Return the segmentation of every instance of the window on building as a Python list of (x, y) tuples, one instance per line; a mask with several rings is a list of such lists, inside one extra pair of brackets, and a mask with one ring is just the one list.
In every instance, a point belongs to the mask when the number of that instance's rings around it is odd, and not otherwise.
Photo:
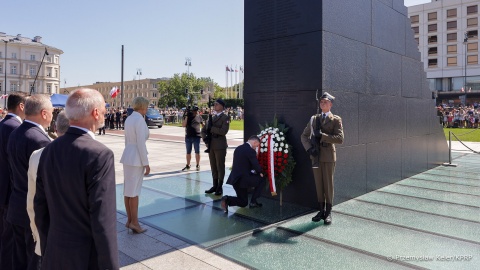
[(58, 93), (58, 85), (55, 85), (55, 92), (53, 93)]
[(3, 90), (2, 89), (3, 86), (3, 82), (0, 81), (0, 94)]
[(450, 33), (448, 34), (447, 35), (447, 42), (457, 41), (457, 33)]
[(467, 51), (470, 52), (478, 52), (478, 43), (476, 42), (474, 43), (468, 43), (467, 46)]
[(47, 62), (51, 63), (52, 61), (50, 56), (49, 56), (47, 57), (46, 58), (46, 62)]
[(17, 91), (17, 82), (13, 82), (11, 83), (10, 84), (10, 91)]
[(432, 13), (428, 13), (428, 21), (432, 21), (437, 20), (437, 12), (430, 12)]
[(1, 51), (0, 54), (0, 58), (3, 58), (2, 53)]
[(457, 29), (457, 21), (449, 21), (451, 22), (447, 22), (447, 30), (450, 30)]
[(467, 61), (468, 65), (477, 65), (478, 63), (478, 55), (468, 55), (467, 57)]
[(448, 10), (447, 11), (447, 18), (449, 18), (456, 17), (457, 15), (457, 9), (450, 9)]
[(432, 24), (428, 25), (428, 32), (436, 32), (437, 30), (437, 24)]
[(54, 69), (54, 75), (53, 76), (54, 78), (58, 78), (58, 69)]
[(428, 67), (437, 67), (437, 60), (436, 58), (434, 59), (428, 59)]
[(436, 44), (437, 42), (437, 36), (435, 35), (433, 36), (429, 36), (428, 39), (428, 44)]
[(412, 27), (413, 32), (416, 34), (420, 33), (419, 32), (419, 28), (417, 25), (416, 27)]
[(432, 48), (428, 48), (428, 55), (437, 55), (438, 51), (437, 47), (430, 47)]
[(35, 55), (30, 55), (30, 59), (31, 61), (35, 61)]
[(475, 18), (471, 18), (467, 19), (467, 27), (473, 27), (478, 26), (478, 19), (476, 16)]
[(3, 64), (0, 64), (0, 73), (3, 73)]
[(478, 5), (474, 5), (472, 6), (467, 6), (467, 15), (473, 14), (477, 14), (478, 12)]
[(447, 66), (457, 66), (457, 57), (448, 57), (447, 60)]
[(16, 59), (17, 57), (16, 58), (16, 53), (12, 53), (12, 59)]
[(474, 30), (470, 31), (467, 31), (468, 40), (469, 39), (478, 39), (478, 30)]
[(415, 38), (415, 40), (417, 44), (418, 46), (419, 44), (419, 38)]
[(447, 45), (447, 54), (453, 54), (457, 53), (457, 45)]
[(51, 84), (47, 84), (47, 91), (50, 95), (51, 91)]
[(418, 23), (419, 21), (419, 15), (413, 15), (415, 16), (411, 16), (410, 18), (412, 25), (414, 23)]
[(35, 92), (36, 92), (35, 85), (32, 83), (30, 83), (29, 86), (30, 91)]
[(17, 74), (17, 66), (15, 65), (11, 65), (11, 74)]
[(35, 66), (30, 66), (29, 71), (30, 76), (35, 76), (36, 74), (35, 75), (36, 70)]

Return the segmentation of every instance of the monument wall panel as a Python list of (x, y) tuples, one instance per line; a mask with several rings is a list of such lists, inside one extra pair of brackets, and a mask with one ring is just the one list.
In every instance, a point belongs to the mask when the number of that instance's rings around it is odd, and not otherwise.
[(312, 32), (321, 30), (322, 1), (311, 1), (309, 2), (293, 0), (281, 0), (267, 1), (245, 0), (245, 24), (244, 28), (245, 33), (244, 38), (246, 44), (258, 41), (271, 39)]
[(323, 30), (329, 32), (358, 41), (368, 44), (371, 44), (372, 29), (371, 24), (371, 0), (344, 1), (332, 0), (323, 0)]
[(405, 16), (399, 13), (383, 3), (376, 1), (372, 1), (372, 21), (374, 22), (372, 26), (372, 42), (373, 46), (377, 47), (403, 55), (405, 54), (405, 43), (403, 39), (405, 35)]
[(402, 57), (402, 97), (409, 97), (422, 98), (424, 91), (423, 87), (424, 85), (422, 81), (422, 72), (424, 72), (422, 67), (422, 63), (417, 60), (412, 59), (407, 57)]
[(308, 89), (320, 89), (322, 85), (321, 78), (321, 55), (322, 39), (321, 32), (314, 32), (247, 44), (245, 44), (245, 67), (249, 66), (249, 70), (245, 72), (245, 96), (250, 93), (261, 92), (272, 93), (286, 91), (298, 91)]
[(402, 143), (402, 139), (396, 139), (380, 142), (367, 144), (367, 192), (375, 190), (401, 180), (402, 160), (402, 150), (401, 152)]
[(409, 177), (422, 172), (428, 169), (428, 141), (427, 143), (428, 136), (420, 136), (416, 137), (411, 137), (402, 139), (402, 179)]
[(323, 58), (321, 67), (323, 78), (323, 87), (325, 91), (366, 93), (366, 79), (367, 75), (366, 68), (367, 46), (366, 44), (325, 31), (323, 34)]
[(402, 80), (400, 75), (402, 70), (402, 57), (399, 55), (386, 50), (371, 46), (367, 46), (367, 92), (376, 95), (401, 96), (401, 84)]
[(406, 101), (403, 99), (398, 97), (371, 95), (359, 95), (359, 103), (361, 107), (359, 114), (359, 143), (368, 143), (377, 142), (399, 138), (402, 138), (406, 136)]
[(430, 123), (429, 119), (423, 115), (428, 115), (428, 113), (432, 111), (430, 109), (431, 104), (430, 100), (417, 99), (413, 98), (407, 98), (406, 101), (407, 108), (406, 111), (407, 116), (406, 121), (406, 125), (407, 137), (410, 137), (424, 135), (428, 135), (430, 131)]
[(345, 147), (337, 147), (337, 160), (335, 174), (335, 188), (334, 205), (362, 195), (367, 192), (367, 172), (366, 149), (365, 143), (353, 146)]

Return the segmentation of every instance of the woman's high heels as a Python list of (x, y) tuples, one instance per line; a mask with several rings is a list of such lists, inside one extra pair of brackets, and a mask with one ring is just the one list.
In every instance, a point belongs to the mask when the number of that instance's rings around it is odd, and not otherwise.
[(142, 229), (144, 228), (134, 226), (130, 224), (129, 224), (128, 228), (133, 231), (132, 232), (132, 233), (137, 234), (143, 233), (148, 230), (146, 229)]

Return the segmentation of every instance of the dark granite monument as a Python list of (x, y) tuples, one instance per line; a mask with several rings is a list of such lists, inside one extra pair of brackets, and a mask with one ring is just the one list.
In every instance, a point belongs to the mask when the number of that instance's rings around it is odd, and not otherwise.
[(316, 206), (316, 196), (310, 160), (300, 142), (300, 136), (311, 115), (316, 113), (315, 91), (327, 91), (336, 97), (332, 112), (342, 117), (345, 136), (344, 145), (337, 145), (337, 162), (335, 176), (335, 204), (351, 199), (439, 165), (448, 160), (448, 147), (435, 111), (435, 102), (429, 89), (418, 49), (403, 0), (245, 0), (245, 137), (259, 133), (258, 123), (271, 122), (275, 115), (290, 127), (288, 138), (294, 149), (294, 157), (297, 162), (293, 182), (284, 190), (284, 200), (310, 206)]

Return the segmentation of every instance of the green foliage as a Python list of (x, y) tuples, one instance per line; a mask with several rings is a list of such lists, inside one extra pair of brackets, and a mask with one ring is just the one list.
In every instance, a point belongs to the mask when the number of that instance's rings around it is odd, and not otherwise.
[[(192, 73), (189, 74), (185, 73), (180, 74), (175, 74), (170, 80), (166, 81), (160, 81), (158, 84), (159, 97), (158, 107), (165, 107), (167, 106), (172, 107), (176, 105), (177, 108), (181, 108), (186, 106), (190, 103), (187, 99), (187, 94), (185, 93), (185, 89), (188, 89), (188, 95), (192, 101), (196, 99), (199, 100), (201, 99), (200, 95), (200, 91), (205, 88), (208, 83), (212, 83), (214, 81), (212, 79), (207, 77), (198, 78)], [(214, 83), (216, 91), (218, 85)]]

